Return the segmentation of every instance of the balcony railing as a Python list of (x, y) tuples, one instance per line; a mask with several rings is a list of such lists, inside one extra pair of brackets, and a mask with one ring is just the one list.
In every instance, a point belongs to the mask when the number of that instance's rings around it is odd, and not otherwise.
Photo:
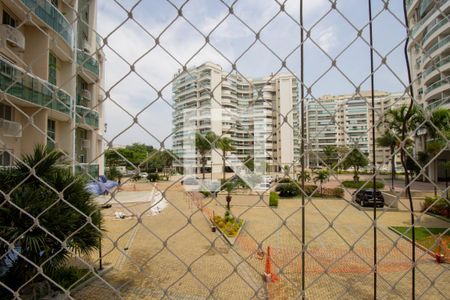
[(438, 63), (434, 64), (431, 66), (425, 69), (423, 73), (423, 78), (424, 78), (429, 74), (442, 66), (450, 62), (450, 55), (449, 55), (444, 58), (440, 60), (439, 61)]
[(19, 48), (22, 52), (25, 48), (25, 38), (22, 32), (16, 28), (6, 24), (1, 24), (0, 27), (0, 37), (10, 43), (13, 47)]
[(84, 175), (88, 174), (89, 175), (95, 179), (98, 179), (99, 175), (99, 164), (93, 163), (90, 164), (86, 163), (80, 163), (75, 165), (75, 174), (79, 174)]
[(449, 97), (445, 97), (434, 101), (427, 106), (427, 109), (431, 110), (431, 111), (437, 108), (443, 107), (450, 103), (450, 95)]
[(0, 58), (0, 89), (10, 95), (31, 103), (58, 111), (69, 115), (71, 98), (69, 94), (59, 89), (55, 86), (37, 77), (31, 75), (20, 69), (14, 65)]
[(77, 123), (83, 123), (92, 127), (95, 129), (99, 129), (99, 116), (97, 112), (92, 110), (89, 108), (81, 106), (77, 106), (76, 111), (77, 115), (76, 117)]
[(87, 53), (79, 49), (77, 51), (77, 63), (87, 70), (92, 73), (97, 77), (99, 76), (99, 66), (98, 61), (91, 56)]
[(426, 94), (437, 88), (438, 88), (444, 85), (449, 85), (450, 88), (449, 80), (450, 82), (450, 75), (449, 77), (443, 78), (434, 83), (426, 88), (425, 93)]
[(432, 26), (428, 32), (424, 35), (423, 39), (423, 43), (435, 32), (444, 25), (448, 23), (449, 22), (446, 17)]
[(442, 47), (447, 47), (449, 42), (450, 42), (450, 36), (448, 36), (434, 44), (424, 55), (424, 57), (423, 61), (429, 57), (433, 57), (432, 54), (437, 50)]
[(68, 21), (58, 9), (47, 0), (21, 0), (22, 3), (29, 8), (34, 15), (35, 15), (45, 23), (63, 38), (68, 45), (72, 48), (73, 46), (73, 29)]

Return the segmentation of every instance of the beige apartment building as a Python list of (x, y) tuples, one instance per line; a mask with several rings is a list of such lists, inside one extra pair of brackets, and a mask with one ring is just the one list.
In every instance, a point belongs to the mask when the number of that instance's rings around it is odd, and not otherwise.
[(1, 41), (0, 48), (0, 88), (2, 93), (0, 100), (0, 165), (7, 166), (12, 164), (14, 158), (31, 152), (36, 144), (44, 144), (64, 150), (67, 159), (62, 163), (73, 167), (75, 171), (85, 170), (95, 177), (104, 173), (103, 146), (104, 118), (103, 114), (104, 56), (100, 49), (98, 36), (94, 30), (96, 26), (96, 0), (0, 0), (0, 37)]
[[(442, 0), (435, 1), (429, 0), (407, 0), (407, 12), (410, 34), (410, 40), (408, 46), (409, 57), (413, 83), (414, 97), (417, 103), (421, 104), (425, 108), (431, 110), (438, 108), (450, 108), (450, 6), (450, 1)], [(434, 180), (443, 179), (446, 175), (442, 163), (450, 160), (450, 152), (448, 148), (432, 162), (428, 168), (428, 174), (430, 178)], [(426, 151), (425, 146), (427, 137), (423, 135), (416, 140), (416, 144), (421, 151)]]
[[(398, 107), (406, 103), (408, 99), (407, 95), (400, 93), (390, 93), (383, 91), (374, 91), (375, 107), (375, 119), (372, 123), (371, 96), (371, 91), (364, 91), (358, 94), (336, 95), (326, 95), (316, 99), (308, 99), (305, 105), (306, 135), (306, 163), (307, 167), (312, 168), (323, 166), (324, 154), (324, 148), (328, 146), (356, 148), (367, 155), (370, 161), (372, 160), (372, 147), (373, 141), (372, 124), (376, 125), (375, 139), (384, 134), (385, 128), (381, 125), (377, 125), (382, 121), (384, 115), (389, 109)], [(375, 158), (377, 168), (386, 171), (391, 171), (390, 149), (376, 146)], [(396, 160), (396, 169), (402, 169), (400, 159), (397, 155)]]
[[(277, 74), (258, 79), (249, 78), (236, 72), (225, 72), (220, 65), (209, 62), (185, 71), (179, 71), (175, 76), (173, 84), (173, 102), (174, 106), (173, 119), (174, 134), (173, 139), (173, 151), (182, 161), (188, 159), (197, 161), (197, 168), (201, 167), (196, 153), (187, 154), (184, 147), (186, 140), (185, 134), (187, 129), (185, 114), (191, 111), (190, 122), (200, 132), (212, 131), (220, 136), (231, 138), (235, 150), (231, 152), (241, 161), (251, 157), (262, 163), (257, 165), (264, 170), (271, 172), (279, 171), (286, 165), (291, 166), (298, 162), (299, 152), (299, 138), (298, 83), (294, 76), (287, 74)], [(208, 156), (207, 169), (213, 173), (220, 173), (222, 169), (222, 159), (220, 153), (214, 151)], [(182, 164), (176, 164), (177, 169), (182, 169)]]

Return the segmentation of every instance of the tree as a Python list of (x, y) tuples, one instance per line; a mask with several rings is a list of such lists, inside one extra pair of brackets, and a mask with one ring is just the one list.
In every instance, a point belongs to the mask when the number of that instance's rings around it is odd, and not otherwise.
[(223, 180), (227, 179), (226, 178), (225, 172), (226, 166), (226, 153), (232, 151), (236, 149), (233, 147), (231, 139), (230, 139), (226, 137), (222, 137), (224, 138), (220, 138), (217, 143), (217, 147), (222, 151), (223, 173)]
[(318, 180), (320, 183), (320, 192), (322, 196), (323, 188), (322, 186), (324, 181), (328, 179), (329, 177), (329, 173), (327, 169), (321, 169), (315, 173), (316, 175), (314, 178), (314, 182), (315, 184)]
[(396, 174), (395, 161), (395, 150), (398, 145), (398, 139), (390, 132), (386, 132), (383, 136), (379, 137), (376, 141), (378, 146), (383, 147), (387, 147), (390, 149), (391, 169), (391, 188), (393, 191), (394, 187), (394, 182)]
[(206, 155), (211, 152), (211, 151), (215, 146), (218, 139), (217, 135), (213, 132), (210, 131), (203, 135), (199, 133), (196, 133), (195, 140), (196, 148), (200, 156), (201, 170), (202, 174), (202, 178), (205, 179), (205, 168), (207, 161)]
[(335, 146), (331, 145), (327, 145), (323, 148), (323, 152), (325, 156), (325, 163), (330, 167), (334, 165), (336, 161), (337, 157), (337, 150)]
[(355, 182), (359, 182), (359, 170), (361, 167), (365, 167), (369, 164), (367, 157), (357, 149), (355, 147), (346, 157), (343, 162), (343, 165), (345, 169), (347, 169), (351, 167), (353, 167), (354, 174), (353, 178)]
[[(100, 242), (102, 226), (102, 218), (99, 208), (93, 197), (86, 189), (86, 183), (82, 176), (75, 176), (71, 174), (69, 168), (57, 167), (57, 163), (62, 157), (62, 153), (43, 146), (36, 146), (32, 155), (22, 156), (22, 162), (16, 160), (14, 168), (0, 170), (0, 191), (0, 201), (2, 205), (0, 212), (0, 236), (22, 254), (14, 258), (13, 252), (8, 248), (9, 244), (1, 242), (0, 247), (1, 258), (0, 262), (7, 270), (0, 280), (15, 290), (24, 285), (20, 290), (31, 289), (46, 280), (33, 265), (21, 257), (21, 255), (42, 268), (44, 273), (50, 277), (64, 266), (71, 252), (85, 255), (98, 248)], [(9, 201), (5, 201), (5, 194), (9, 194)], [(33, 168), (33, 174), (28, 168)], [(0, 290), (0, 297), (4, 290)]]
[(300, 181), (305, 180), (303, 181), (307, 181), (309, 182), (311, 178), (311, 177), (308, 171), (304, 170), (306, 171), (301, 171), (297, 176), (297, 180)]

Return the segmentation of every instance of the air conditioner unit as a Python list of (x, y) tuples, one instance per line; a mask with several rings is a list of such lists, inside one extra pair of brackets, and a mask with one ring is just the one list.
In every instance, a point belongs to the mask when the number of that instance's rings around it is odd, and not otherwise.
[(84, 100), (89, 101), (91, 101), (92, 97), (90, 91), (86, 89), (85, 89), (81, 91), (81, 96)]
[(22, 124), (20, 123), (7, 120), (3, 119), (0, 119), (0, 132), (1, 130), (3, 136), (8, 137), (13, 137), (18, 138), (22, 137)]
[(81, 147), (85, 149), (89, 149), (91, 145), (90, 142), (91, 141), (87, 139), (83, 139), (81, 142)]

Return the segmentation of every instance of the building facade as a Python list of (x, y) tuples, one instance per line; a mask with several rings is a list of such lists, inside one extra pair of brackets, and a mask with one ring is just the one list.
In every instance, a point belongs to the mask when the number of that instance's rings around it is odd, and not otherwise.
[[(407, 3), (407, 14), (409, 26), (410, 36), (408, 47), (413, 90), (416, 103), (431, 111), (437, 108), (450, 108), (450, 1), (441, 0), (437, 1), (425, 0), (409, 0)], [(442, 166), (445, 162), (450, 160), (450, 149), (446, 148), (439, 156), (432, 161), (427, 169), (428, 177), (433, 180), (442, 180), (448, 175)], [(416, 138), (416, 147), (421, 151), (426, 152), (427, 136), (423, 135)]]
[[(383, 134), (386, 131), (382, 124), (378, 125), (382, 119), (386, 111), (406, 103), (407, 99), (406, 95), (399, 93), (393, 94), (381, 91), (375, 91), (375, 120), (372, 124), (371, 96), (371, 91), (366, 91), (356, 95), (352, 94), (333, 96), (328, 95), (315, 99), (307, 100), (305, 107), (305, 119), (306, 123), (305, 128), (307, 141), (306, 142), (306, 165), (310, 168), (316, 168), (322, 166), (325, 158), (324, 151), (324, 147), (329, 146), (347, 148), (356, 148), (367, 155), (370, 161), (372, 158), (372, 146), (373, 140), (372, 127), (374, 123), (376, 130), (375, 139)], [(391, 170), (390, 149), (377, 146), (375, 155), (377, 168), (388, 171)], [(401, 163), (397, 156), (396, 163), (396, 168), (401, 170)]]
[(72, 0), (68, 1), (48, 0), (19, 0), (15, 1), (4, 0), (0, 2), (1, 17), (0, 34), (1, 39), (0, 50), (0, 88), (2, 92), (0, 100), (0, 165), (11, 165), (14, 159), (31, 152), (36, 144), (43, 144), (60, 149), (66, 154), (66, 160), (60, 163), (69, 165), (76, 171), (88, 172), (95, 177), (104, 172), (103, 147), (104, 118), (103, 114), (104, 56), (100, 48), (100, 41), (94, 30), (96, 26), (96, 0)]
[[(187, 124), (186, 119), (187, 112), (190, 112), (189, 121), (201, 133), (211, 131), (220, 136), (230, 138), (235, 149), (232, 153), (242, 162), (252, 157), (259, 161), (263, 161), (265, 172), (278, 171), (286, 165), (291, 166), (298, 162), (299, 148), (299, 137), (298, 84), (294, 76), (287, 74), (274, 75), (259, 79), (251, 79), (235, 72), (225, 72), (220, 65), (208, 62), (199, 66), (175, 74), (173, 85), (173, 101), (174, 105), (173, 120), (174, 133), (173, 140), (173, 151), (181, 160), (175, 167), (182, 169), (182, 159), (188, 159), (185, 150)], [(214, 173), (220, 173), (222, 169), (222, 159), (220, 153), (213, 151), (208, 157), (207, 167)], [(199, 167), (198, 157), (190, 157), (197, 160), (197, 167)]]

